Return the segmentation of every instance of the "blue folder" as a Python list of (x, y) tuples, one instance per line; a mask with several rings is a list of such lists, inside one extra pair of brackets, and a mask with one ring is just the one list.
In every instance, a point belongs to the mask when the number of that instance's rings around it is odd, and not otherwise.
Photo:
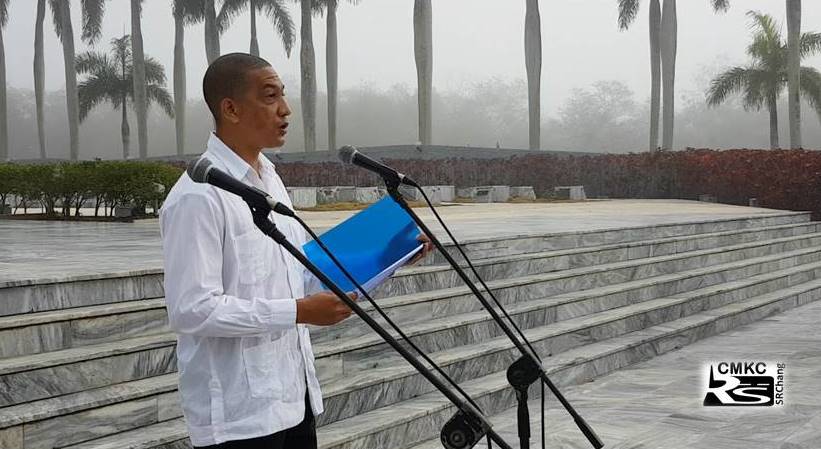
[[(386, 197), (361, 211), (319, 236), (321, 240), (354, 278), (367, 290), (371, 290), (376, 285), (367, 286), (389, 274), (385, 271), (395, 269), (398, 262), (406, 259), (422, 247), (417, 238), (420, 232), (410, 217), (392, 197)], [(305, 255), (338, 286), (345, 291), (354, 291), (355, 287), (319, 246), (314, 240), (302, 246)]]

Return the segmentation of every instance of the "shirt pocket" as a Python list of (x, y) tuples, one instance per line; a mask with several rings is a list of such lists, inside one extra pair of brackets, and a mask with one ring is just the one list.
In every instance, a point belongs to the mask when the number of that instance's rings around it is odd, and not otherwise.
[(242, 234), (238, 235), (235, 239), (239, 261), (238, 264), (238, 277), (240, 283), (251, 285), (256, 283), (266, 278), (270, 271), (270, 246), (266, 240), (266, 236), (255, 228)]
[(243, 355), (249, 388), (252, 397), (263, 398), (276, 398), (283, 402), (294, 402), (298, 400), (299, 393), (293, 387), (293, 383), (299, 374), (297, 370), (298, 364), (295, 358), (296, 354), (283, 348), (279, 339), (243, 349)]
[(265, 398), (269, 398), (281, 396), (282, 392), (282, 383), (277, 378), (280, 373), (276, 372), (280, 364), (277, 359), (281, 358), (282, 354), (277, 354), (275, 342), (268, 341), (258, 345), (243, 349), (243, 358), (245, 365), (249, 389), (252, 397)]

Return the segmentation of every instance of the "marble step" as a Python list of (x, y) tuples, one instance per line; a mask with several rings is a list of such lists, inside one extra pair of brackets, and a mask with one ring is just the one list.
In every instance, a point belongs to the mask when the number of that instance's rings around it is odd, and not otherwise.
[[(758, 296), (631, 333), (575, 348), (544, 359), (545, 368), (554, 382), (559, 386), (582, 382), (715, 334), (821, 298), (821, 280), (814, 281)], [(430, 392), (404, 401), (356, 415), (318, 428), (320, 447), (326, 449), (380, 448), (384, 447), (403, 448), (436, 436), (440, 427), (455, 411), (438, 392)], [(183, 419), (175, 419), (73, 446), (70, 449), (173, 449), (190, 448)], [(488, 416), (509, 409), (514, 400), (502, 370), (459, 383), (480, 405)]]
[[(575, 316), (566, 316), (561, 320), (556, 319), (557, 308), (567, 304), (565, 298), (545, 298), (514, 304), (507, 308), (509, 315), (520, 329), (529, 329), (552, 324), (554, 331), (573, 330), (574, 341), (612, 337), (613, 332), (624, 331), (625, 324), (614, 330), (607, 327), (611, 322), (630, 317), (631, 321), (627, 326), (644, 326), (665, 319), (673, 310), (681, 314), (682, 305), (707, 292), (711, 294), (733, 292), (732, 298), (736, 299), (767, 292), (767, 288), (785, 288), (796, 282), (806, 282), (821, 276), (821, 263), (816, 263), (798, 270), (783, 270), (777, 274), (769, 273), (754, 278), (731, 284), (732, 288), (725, 284), (703, 288), (698, 290), (665, 296), (656, 299), (635, 297), (622, 302), (594, 301), (599, 303), (608, 302), (605, 307), (586, 301), (574, 305), (577, 311)], [(504, 334), (498, 325), (486, 311), (481, 310), (454, 316), (448, 316), (402, 327), (403, 330), (424, 353), (437, 352), (456, 347), (475, 344)], [(360, 337), (314, 346), (314, 352), (321, 365), (317, 369), (324, 380), (328, 374), (338, 377), (346, 377), (391, 363), (395, 363), (399, 357), (392, 348), (373, 332)], [(685, 306), (688, 311), (709, 305), (693, 303)], [(577, 333), (580, 325), (584, 332)], [(728, 282), (736, 279), (724, 279)]]
[(151, 299), (28, 314), (0, 317), (0, 359), (40, 353), (121, 340), (130, 337), (167, 332), (167, 317), (164, 298)]
[(111, 386), (0, 409), (0, 432), (22, 434), (22, 444), (18, 447), (35, 449), (59, 447), (100, 438), (111, 434), (142, 427), (182, 416), (177, 390), (176, 373)]
[(0, 407), (38, 400), (87, 390), (104, 386), (171, 373), (176, 370), (175, 336), (171, 332), (154, 335), (125, 339), (120, 341), (0, 360)]
[[(486, 281), (574, 268), (596, 264), (600, 264), (714, 248), (749, 242), (774, 239), (818, 232), (821, 223), (811, 222), (760, 228), (752, 228), (711, 233), (680, 236), (659, 239), (617, 243), (608, 245), (544, 251), (476, 259), (473, 263), (480, 276)], [(375, 299), (452, 287), (462, 283), (452, 268), (446, 264), (403, 268), (371, 293)], [(462, 263), (463, 268), (475, 279), (466, 264)], [(457, 261), (462, 262), (462, 258), (458, 256)]]
[[(38, 428), (59, 428), (46, 423), (55, 420), (60, 423), (66, 413), (76, 414), (73, 423), (80, 426), (89, 409), (105, 407), (113, 414), (120, 408), (131, 411), (130, 405), (116, 406), (120, 402), (135, 401), (145, 404), (144, 398), (165, 394), (159, 401), (159, 416), (176, 417), (180, 414), (176, 396), (176, 373), (111, 386), (13, 406), (0, 409), (0, 429), (27, 424), (39, 421)], [(638, 309), (622, 308), (617, 316), (599, 320), (599, 330), (594, 330), (595, 322), (591, 320), (580, 320), (581, 326), (570, 322), (558, 324), (560, 327), (539, 335), (544, 338), (552, 338), (581, 330), (583, 335), (603, 332), (604, 326), (611, 326), (616, 323), (616, 332), (627, 332), (627, 328), (617, 324), (626, 317), (634, 324), (647, 325), (670, 314), (677, 307), (682, 314), (682, 303), (687, 313), (694, 313), (706, 307), (714, 307), (762, 293), (785, 288), (817, 278), (821, 272), (821, 262), (796, 269), (787, 269), (692, 292), (664, 300), (643, 309), (650, 310), (651, 320), (636, 320)], [(409, 374), (418, 377), (406, 364), (393, 362), (391, 367), (386, 364), (342, 380), (323, 382), (327, 412), (318, 419), (321, 425), (389, 405), (386, 396), (397, 402), (430, 391), (430, 387), (420, 378), (408, 383), (406, 378)], [(477, 353), (478, 370), (454, 370), (453, 361), (440, 352), (435, 356), (449, 363), (445, 367), (455, 374), (455, 379), (459, 381), (468, 380), (467, 373), (476, 376), (484, 375), (502, 366), (487, 354)], [(395, 392), (402, 391), (401, 395), (386, 395), (384, 391)], [(558, 345), (552, 345), (552, 351), (562, 351)], [(496, 339), (504, 348), (505, 339)], [(545, 346), (545, 342), (539, 339), (539, 344)], [(511, 351), (509, 343), (504, 350)], [(374, 401), (374, 395), (381, 398)], [(496, 356), (495, 360), (505, 359)]]
[[(123, 382), (173, 372), (176, 362), (174, 348), (176, 338), (171, 332), (152, 336), (127, 339), (117, 342), (0, 360), (0, 406), (11, 405)], [(764, 262), (771, 270), (817, 261), (821, 255), (821, 248), (811, 248), (736, 262), (738, 269), (743, 271)], [(339, 359), (317, 357), (317, 368), (321, 378), (327, 379), (339, 370)], [(696, 285), (706, 281), (698, 280)]]
[[(0, 317), (0, 358), (20, 356), (118, 340), (133, 336), (146, 335), (167, 331), (167, 317), (162, 298), (144, 300)], [(755, 228), (606, 246), (508, 256), (476, 261), (483, 278), (490, 279), (508, 276), (555, 271), (560, 268), (571, 268), (587, 264), (632, 260), (651, 255), (657, 256), (713, 247), (723, 243), (766, 239), (770, 237), (783, 237), (817, 230), (819, 223), (797, 223), (768, 228)], [(451, 280), (449, 284), (444, 281), (437, 285), (452, 285), (458, 282), (450, 268), (439, 266), (426, 267), (414, 267), (396, 274), (405, 284), (424, 285), (424, 276), (431, 274)], [(337, 329), (313, 328), (315, 341), (329, 339), (333, 333), (340, 335), (347, 324)]]
[[(668, 255), (588, 266), (546, 273), (528, 275), (486, 282), (488, 286), (503, 304), (598, 287), (730, 262), (815, 247), (821, 242), (821, 233), (801, 235)], [(465, 285), (435, 291), (415, 293), (377, 300), (379, 304), (391, 318), (405, 324), (428, 319), (432, 317), (466, 312), (480, 309), (481, 305)], [(357, 316), (335, 326), (311, 329), (316, 343), (357, 336), (370, 332)], [(361, 301), (367, 311), (372, 308), (365, 301)]]
[[(560, 232), (545, 234), (531, 234), (515, 236), (509, 236), (502, 240), (493, 238), (460, 239), (464, 250), (471, 259), (519, 254), (524, 253), (575, 248), (587, 246), (598, 246), (626, 242), (735, 230), (749, 228), (776, 226), (793, 223), (810, 222), (811, 214), (807, 212), (776, 212), (766, 216), (757, 215), (744, 218), (709, 219), (657, 225)], [(442, 264), (446, 262), (443, 256), (435, 254), (429, 261), (433, 264)], [(446, 244), (453, 257), (459, 260), (458, 251), (450, 245)]]
[[(61, 278), (39, 279), (0, 282), (0, 316), (21, 314), (163, 297), (163, 272), (161, 268), (153, 268), (114, 273), (73, 276)], [(572, 232), (465, 240), (465, 248), (472, 259), (476, 259), (529, 252), (572, 248), (582, 246), (595, 246), (623, 242), (748, 228), (774, 226), (810, 221), (810, 214), (805, 212), (774, 212), (773, 214), (752, 216), (745, 218), (719, 219), (654, 226)], [(438, 264), (445, 263), (440, 255), (429, 258), (429, 263)]]
[[(653, 300), (525, 330), (525, 334), (540, 354), (557, 354), (584, 344), (610, 338), (647, 327), (735, 302), (742, 302), (747, 298), (791, 288), (796, 284), (809, 286), (818, 279), (821, 266), (815, 265), (801, 273), (794, 273), (787, 270), (775, 276), (767, 274), (718, 286), (704, 288), (678, 295)], [(368, 369), (322, 383), (326, 398), (326, 413), (318, 420), (322, 424), (336, 421), (410, 398), (431, 390), (430, 386), (406, 363), (394, 357)], [(432, 358), (458, 381), (478, 377), (503, 368), (516, 358), (517, 354), (507, 337), (484, 337), (468, 345), (453, 347), (431, 354)]]
[[(813, 281), (811, 285), (799, 286), (732, 304), (604, 341), (585, 346), (545, 359), (546, 370), (556, 385), (563, 386), (584, 382), (617, 369), (681, 347), (690, 343), (807, 303), (821, 298), (821, 281)], [(406, 448), (437, 436), (441, 426), (456, 411), (440, 393), (432, 392), (382, 409), (378, 409), (318, 428), (320, 447), (324, 449), (394, 448), (399, 449)], [(460, 384), (479, 404), (487, 416), (503, 412), (515, 404), (515, 399), (505, 377), (505, 371), (501, 370)], [(530, 392), (535, 398), (537, 385)], [(579, 433), (579, 442), (584, 443), (584, 437)], [(571, 403), (577, 398), (567, 397)], [(511, 442), (514, 448), (518, 442)]]

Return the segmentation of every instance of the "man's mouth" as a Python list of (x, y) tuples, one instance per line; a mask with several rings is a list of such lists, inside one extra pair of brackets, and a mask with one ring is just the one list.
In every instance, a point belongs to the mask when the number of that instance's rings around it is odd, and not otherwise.
[(287, 129), (290, 123), (286, 122), (279, 126), (280, 132), (281, 135), (285, 135), (287, 133)]

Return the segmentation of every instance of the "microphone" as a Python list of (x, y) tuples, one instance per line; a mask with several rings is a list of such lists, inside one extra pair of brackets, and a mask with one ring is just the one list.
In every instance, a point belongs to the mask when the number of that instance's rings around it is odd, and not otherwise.
[(190, 162), (186, 171), (188, 175), (194, 182), (201, 183), (207, 183), (224, 190), (239, 196), (253, 207), (258, 207), (269, 208), (278, 213), (288, 216), (292, 216), (295, 214), (287, 206), (277, 201), (264, 191), (243, 182), (214, 166), (210, 160), (204, 156)]
[(365, 155), (360, 152), (353, 146), (344, 146), (339, 149), (338, 156), (343, 163), (356, 165), (367, 170), (375, 173), (379, 175), (384, 179), (386, 183), (393, 182), (393, 183), (410, 185), (418, 188), (417, 183), (405, 175), (388, 166)]

